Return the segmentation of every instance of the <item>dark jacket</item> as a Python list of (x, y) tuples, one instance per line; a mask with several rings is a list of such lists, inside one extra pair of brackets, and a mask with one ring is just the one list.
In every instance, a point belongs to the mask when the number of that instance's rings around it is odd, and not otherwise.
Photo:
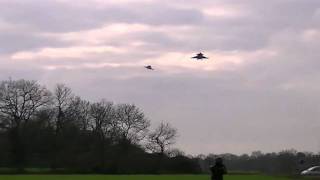
[(211, 175), (211, 179), (214, 180), (223, 180), (223, 175), (227, 173), (227, 169), (226, 169), (225, 165), (218, 163), (214, 165), (215, 166), (210, 167)]

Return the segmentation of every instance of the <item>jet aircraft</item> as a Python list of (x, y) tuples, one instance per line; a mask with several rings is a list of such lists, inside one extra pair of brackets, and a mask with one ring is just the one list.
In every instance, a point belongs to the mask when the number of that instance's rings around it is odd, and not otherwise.
[(204, 56), (203, 53), (199, 52), (201, 53), (199, 53), (195, 56), (191, 58), (199, 60), (205, 59), (208, 59), (208, 57)]
[(143, 66), (147, 69), (150, 70), (154, 70), (151, 65), (147, 65), (149, 66)]

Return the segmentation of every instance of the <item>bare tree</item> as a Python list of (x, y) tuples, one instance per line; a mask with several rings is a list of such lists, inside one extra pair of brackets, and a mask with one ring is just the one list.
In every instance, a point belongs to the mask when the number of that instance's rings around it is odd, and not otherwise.
[(56, 107), (56, 114), (55, 123), (56, 133), (58, 133), (62, 128), (64, 122), (66, 110), (68, 109), (70, 104), (73, 97), (71, 89), (63, 84), (57, 84), (54, 91), (54, 103)]
[(177, 130), (174, 128), (168, 123), (164, 123), (162, 122), (156, 129), (149, 134), (147, 139), (148, 143), (147, 142), (146, 148), (153, 152), (162, 154), (163, 155), (168, 149), (171, 145), (175, 143), (177, 136)]
[(90, 122), (90, 113), (91, 105), (89, 101), (81, 99), (80, 97), (77, 97), (73, 98), (69, 107), (67, 111), (67, 115), (70, 116), (68, 117), (77, 121), (76, 123), (80, 128), (80, 129), (84, 131), (89, 130), (91, 127)]
[(51, 102), (51, 94), (46, 88), (39, 85), (36, 81), (18, 80), (11, 80), (2, 81), (0, 85), (0, 112), (1, 120), (0, 124), (6, 123), (7, 125), (5, 127), (9, 128), (11, 141), (12, 150), (14, 154), (14, 161), (17, 168), (21, 170), (23, 166), (25, 159), (25, 146), (22, 140), (22, 132), (27, 125), (32, 116), (34, 116), (37, 111), (47, 105)]
[(51, 167), (54, 169), (57, 168), (58, 160), (58, 155), (60, 152), (62, 148), (61, 142), (63, 138), (63, 132), (62, 134), (66, 121), (67, 117), (67, 110), (69, 109), (73, 96), (72, 92), (70, 88), (63, 84), (57, 84), (54, 89), (53, 98), (54, 106), (53, 110), (54, 114), (53, 120), (54, 134), (54, 138), (55, 138), (52, 144), (53, 146), (52, 150), (53, 149), (51, 157), (52, 157)]
[(90, 110), (91, 122), (93, 133), (95, 134), (99, 141), (97, 148), (99, 154), (100, 166), (102, 168), (104, 168), (106, 159), (105, 157), (106, 141), (106, 137), (110, 137), (110, 133), (112, 130), (112, 126), (114, 118), (114, 109), (113, 104), (114, 103), (103, 100), (102, 101), (95, 103), (92, 104)]
[(119, 130), (120, 134), (119, 134), (123, 140), (127, 140), (131, 143), (136, 143), (142, 140), (146, 135), (148, 131), (148, 127), (150, 126), (150, 122), (145, 116), (143, 112), (133, 104), (122, 104), (118, 105), (116, 110), (117, 126)]
[(37, 110), (47, 105), (51, 102), (51, 94), (46, 88), (41, 86), (35, 81), (28, 81), (23, 79), (21, 80), (14, 80), (2, 81), (0, 85), (0, 110), (1, 116), (5, 117), (10, 120), (10, 127), (19, 127), (23, 123), (27, 123), (32, 116), (34, 115)]
[(97, 133), (102, 137), (108, 136), (112, 130), (112, 126), (115, 116), (114, 107), (112, 102), (108, 102), (104, 100), (101, 101), (96, 103), (93, 103), (90, 107), (91, 124), (92, 130)]

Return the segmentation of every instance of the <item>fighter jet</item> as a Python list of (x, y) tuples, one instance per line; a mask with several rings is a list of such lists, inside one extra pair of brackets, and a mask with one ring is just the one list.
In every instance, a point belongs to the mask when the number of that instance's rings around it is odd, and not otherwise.
[(207, 59), (209, 58), (207, 57), (205, 57), (201, 52), (199, 53), (195, 56), (191, 58), (193, 58), (198, 60)]
[(154, 70), (151, 65), (147, 65), (149, 66), (143, 66), (147, 69), (150, 70)]

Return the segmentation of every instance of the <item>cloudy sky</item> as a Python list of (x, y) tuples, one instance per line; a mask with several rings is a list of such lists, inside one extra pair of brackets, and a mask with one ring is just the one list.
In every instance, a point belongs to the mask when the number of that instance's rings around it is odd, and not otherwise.
[[(293, 148), (302, 151), (320, 152), (320, 0), (312, 0), (144, 0), (64, 0), (0, 0), (0, 80), (11, 78), (35, 79), (51, 88), (57, 83), (64, 83), (70, 86), (75, 93), (89, 100), (95, 101), (103, 98), (119, 103), (134, 103), (143, 109), (154, 125), (162, 121), (168, 121), (179, 130), (179, 137), (177, 146), (189, 154), (210, 153), (249, 153), (255, 150), (267, 152)], [(205, 61), (196, 61), (189, 59), (200, 50), (211, 58)], [(156, 71), (148, 71), (142, 67), (149, 64), (155, 67)]]

